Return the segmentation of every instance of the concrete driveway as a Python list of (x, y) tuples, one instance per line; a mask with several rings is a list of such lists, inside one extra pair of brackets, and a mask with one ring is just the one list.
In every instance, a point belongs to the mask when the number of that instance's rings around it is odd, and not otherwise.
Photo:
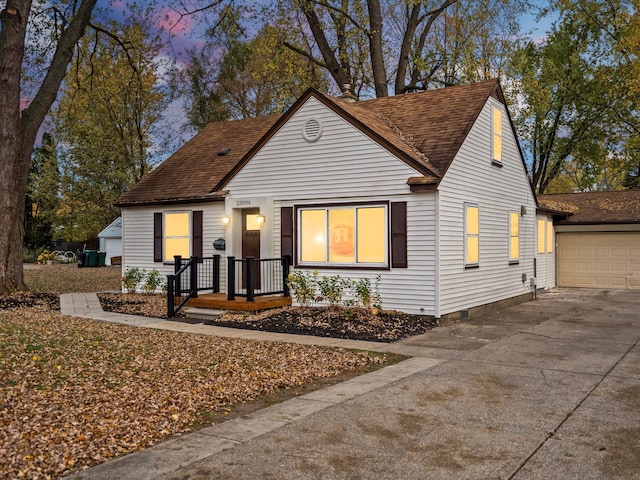
[(171, 468), (162, 462), (170, 462), (170, 454), (143, 455), (137, 468), (134, 455), (79, 474), (76, 478), (122, 478), (138, 468), (158, 472), (148, 478), (179, 479), (525, 479), (640, 479), (640, 291), (558, 290), (542, 295), (540, 299), (485, 316), (449, 324), (423, 335), (380, 348), (414, 356), (406, 365), (420, 365), (414, 372), (392, 377), (403, 368), (401, 364), (378, 371), (390, 380), (360, 391), (356, 383), (336, 385), (290, 401), (314, 410), (279, 424), (284, 406), (274, 406), (244, 420), (262, 422), (263, 431), (243, 439), (223, 424), (174, 449), (197, 448), (199, 443), (228, 442), (227, 446), (196, 460), (175, 460)]

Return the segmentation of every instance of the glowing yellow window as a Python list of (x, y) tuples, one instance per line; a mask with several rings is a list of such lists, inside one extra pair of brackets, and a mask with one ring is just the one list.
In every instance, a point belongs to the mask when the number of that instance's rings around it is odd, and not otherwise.
[(547, 237), (547, 253), (552, 253), (553, 251), (553, 225), (551, 221), (547, 221), (547, 233), (546, 231)]
[(305, 210), (301, 211), (300, 220), (301, 243), (300, 250), (300, 256), (301, 262), (326, 262), (327, 239), (326, 238), (326, 212), (323, 208), (322, 210)]
[(541, 254), (545, 253), (545, 238), (546, 240), (545, 231), (545, 224), (546, 224), (545, 220), (540, 220), (540, 218), (537, 222), (537, 253)]
[(173, 213), (165, 212), (164, 217), (164, 251), (165, 261), (173, 261), (176, 254), (186, 258), (190, 257), (190, 214), (187, 212), (179, 212)]
[(509, 217), (509, 225), (510, 223), (509, 232), (510, 230), (509, 257), (510, 261), (519, 261), (519, 212), (510, 212)]
[(492, 159), (497, 162), (502, 162), (502, 137), (503, 139), (502, 130), (502, 113), (500, 109), (496, 107), (493, 107), (492, 114), (493, 133), (492, 150)]
[(387, 262), (388, 243), (387, 206), (336, 206), (336, 207), (300, 209), (299, 214), (298, 245), (300, 262), (311, 264), (344, 265), (372, 264), (384, 266)]
[(465, 205), (465, 265), (470, 266), (479, 264), (479, 207), (474, 205)]
[(357, 233), (357, 263), (384, 263), (386, 260), (386, 213), (384, 207), (357, 208), (357, 220), (358, 224)]

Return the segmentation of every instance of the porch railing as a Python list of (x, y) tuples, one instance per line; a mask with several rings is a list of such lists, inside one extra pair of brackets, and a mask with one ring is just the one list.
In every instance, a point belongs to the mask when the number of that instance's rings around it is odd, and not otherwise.
[(228, 262), (227, 275), (227, 300), (233, 300), (237, 297), (246, 297), (247, 302), (253, 302), (256, 296), (280, 294), (286, 297), (290, 296), (287, 280), (290, 268), (290, 257), (263, 259), (251, 257), (240, 259), (231, 256), (226, 258)]
[(180, 256), (174, 256), (174, 274), (167, 276), (167, 318), (173, 318), (189, 299), (198, 297), (198, 292), (204, 290), (209, 290), (217, 294), (220, 290), (220, 255), (215, 255), (211, 257), (191, 257), (188, 259), (184, 259)]
[[(289, 274), (290, 266), (290, 258), (286, 256), (282, 258), (258, 259), (251, 257), (243, 259), (228, 256), (227, 283), (227, 300), (233, 300), (237, 297), (246, 297), (246, 301), (253, 303), (255, 296), (281, 294), (286, 297), (290, 295), (286, 280)], [(167, 275), (167, 318), (174, 318), (177, 312), (186, 304), (189, 299), (198, 297), (198, 292), (205, 290), (215, 293), (219, 293), (221, 272), (220, 265), (220, 254), (210, 257), (191, 257), (185, 260), (180, 256), (174, 256), (174, 274)]]

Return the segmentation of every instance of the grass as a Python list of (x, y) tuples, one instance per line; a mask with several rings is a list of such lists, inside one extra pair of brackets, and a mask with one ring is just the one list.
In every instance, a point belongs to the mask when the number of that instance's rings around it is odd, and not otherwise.
[(241, 413), (260, 405), (272, 403), (326, 384), (398, 360), (380, 354), (280, 343), (258, 342), (154, 330), (61, 316), (43, 296), (47, 292), (92, 291), (113, 291), (119, 288), (120, 269), (116, 267), (80, 269), (72, 265), (52, 265), (24, 272), (27, 284), (37, 292), (31, 305), (0, 309), (0, 471), (8, 478), (54, 478), (142, 449), (166, 439)]

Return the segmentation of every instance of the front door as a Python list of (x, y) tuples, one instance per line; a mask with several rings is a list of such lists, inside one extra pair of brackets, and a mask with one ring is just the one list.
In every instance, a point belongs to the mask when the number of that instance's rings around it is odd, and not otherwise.
[[(260, 259), (260, 224), (257, 220), (259, 213), (259, 209), (256, 208), (252, 209), (242, 209), (242, 257), (243, 259), (249, 256)], [(254, 285), (254, 289), (260, 289), (261, 287), (259, 263), (256, 263), (253, 271)], [(242, 288), (246, 288), (246, 264), (243, 264), (242, 284)]]

